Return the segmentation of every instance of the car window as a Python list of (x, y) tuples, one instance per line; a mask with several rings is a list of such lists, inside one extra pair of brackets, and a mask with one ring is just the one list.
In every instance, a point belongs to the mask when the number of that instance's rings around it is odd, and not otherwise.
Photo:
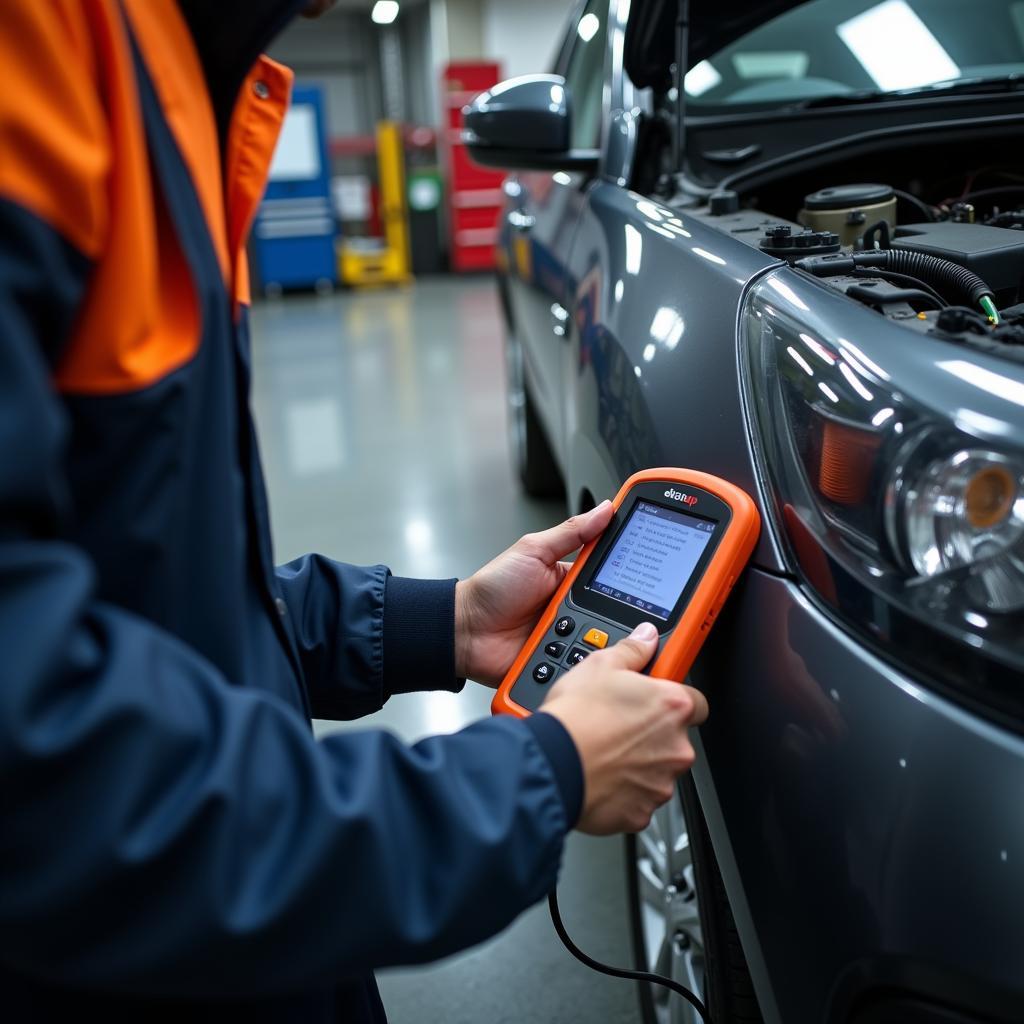
[(966, 79), (1018, 75), (1024, 72), (1024, 2), (1001, 0), (812, 0), (762, 25), (691, 68), (684, 82), (690, 108), (723, 107), (751, 104), (777, 105), (854, 93), (886, 93), (923, 88)]
[(571, 148), (594, 149), (600, 145), (605, 55), (607, 38), (608, 0), (589, 0), (575, 27), (572, 47), (565, 73), (571, 104)]

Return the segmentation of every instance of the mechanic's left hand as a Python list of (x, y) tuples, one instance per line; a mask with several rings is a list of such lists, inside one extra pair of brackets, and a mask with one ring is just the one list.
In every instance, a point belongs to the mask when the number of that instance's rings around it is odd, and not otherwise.
[(456, 674), (496, 688), (531, 633), (539, 616), (571, 565), (560, 560), (597, 536), (605, 529), (613, 514), (612, 503), (606, 500), (588, 513), (572, 517), (554, 528), (525, 536), (470, 577), (456, 585)]

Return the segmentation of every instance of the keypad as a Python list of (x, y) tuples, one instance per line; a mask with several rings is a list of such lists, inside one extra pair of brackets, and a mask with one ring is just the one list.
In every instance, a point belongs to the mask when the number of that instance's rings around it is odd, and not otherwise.
[(555, 633), (560, 636), (567, 636), (573, 633), (576, 627), (576, 621), (570, 616), (563, 616), (556, 621), (554, 628)]
[(556, 671), (554, 667), (546, 662), (542, 662), (535, 667), (532, 674), (535, 681), (539, 683), (548, 683), (554, 676)]
[(571, 650), (566, 660), (567, 665), (571, 667), (577, 665), (587, 657), (590, 652), (579, 646), (574, 646)]

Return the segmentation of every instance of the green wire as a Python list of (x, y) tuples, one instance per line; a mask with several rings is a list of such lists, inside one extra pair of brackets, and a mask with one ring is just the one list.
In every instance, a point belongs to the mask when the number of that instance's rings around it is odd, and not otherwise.
[(998, 311), (992, 297), (986, 295), (979, 300), (979, 304), (982, 310), (994, 325), (1000, 322)]

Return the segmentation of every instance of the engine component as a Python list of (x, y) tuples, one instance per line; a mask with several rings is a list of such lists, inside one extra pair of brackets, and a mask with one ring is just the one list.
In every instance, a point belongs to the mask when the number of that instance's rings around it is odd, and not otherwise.
[(853, 245), (867, 226), (883, 220), (887, 222), (891, 231), (896, 225), (896, 195), (890, 186), (878, 184), (850, 184), (825, 188), (806, 196), (798, 218), (800, 222), (815, 231), (829, 231), (838, 233), (842, 245)]
[(714, 191), (709, 198), (709, 211), (712, 216), (721, 216), (738, 212), (740, 208), (738, 192), (730, 190)]
[[(870, 267), (916, 278), (935, 289), (947, 299), (978, 307), (995, 323), (999, 319), (991, 288), (975, 273), (953, 262), (926, 253), (895, 249), (848, 254), (840, 254), (810, 257), (796, 261), (795, 266), (818, 277), (828, 277), (852, 273), (855, 268)], [(968, 230), (978, 230), (972, 226)]]
[(950, 209), (950, 220), (955, 223), (966, 223), (971, 224), (975, 223), (976, 209), (971, 203), (957, 202)]
[(964, 267), (981, 277), (1000, 298), (1009, 297), (1005, 304), (1016, 301), (1018, 289), (1024, 277), (1024, 234), (1009, 228), (989, 226), (982, 224), (944, 222), (906, 225), (898, 228), (892, 242), (893, 248), (932, 255)]
[(779, 223), (768, 228), (760, 243), (761, 250), (770, 255), (783, 259), (792, 260), (814, 255), (822, 255), (839, 252), (840, 247), (840, 238), (835, 232), (806, 230), (794, 232), (790, 226)]

